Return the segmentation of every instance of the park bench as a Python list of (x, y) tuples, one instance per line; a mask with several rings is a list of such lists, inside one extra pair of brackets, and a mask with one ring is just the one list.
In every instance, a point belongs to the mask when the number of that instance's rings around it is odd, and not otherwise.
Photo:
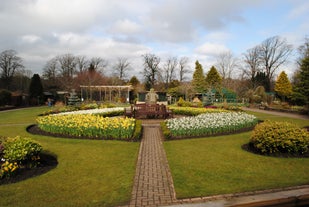
[(131, 107), (125, 109), (125, 116), (137, 118), (166, 118), (174, 116), (172, 110), (168, 109), (164, 104), (149, 104), (141, 103), (143, 104), (139, 104), (131, 105)]

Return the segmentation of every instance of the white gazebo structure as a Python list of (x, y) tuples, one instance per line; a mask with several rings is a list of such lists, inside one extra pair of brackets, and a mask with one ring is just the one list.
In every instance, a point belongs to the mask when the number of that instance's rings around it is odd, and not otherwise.
[[(130, 92), (133, 89), (131, 85), (121, 86), (116, 86), (100, 85), (92, 86), (80, 85), (81, 91), (81, 99), (84, 100), (106, 101), (113, 102), (113, 101), (117, 101), (120, 99), (124, 100), (124, 102), (129, 102)], [(118, 97), (118, 100), (114, 99)]]

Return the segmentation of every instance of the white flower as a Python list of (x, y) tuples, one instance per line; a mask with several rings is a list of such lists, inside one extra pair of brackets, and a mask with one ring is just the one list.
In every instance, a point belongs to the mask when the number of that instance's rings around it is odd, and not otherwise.
[(96, 109), (82, 110), (66, 112), (55, 114), (53, 115), (61, 115), (78, 114), (98, 114), (111, 112), (120, 111), (124, 111), (124, 108), (122, 107), (116, 107), (114, 108), (110, 108)]
[(206, 113), (193, 117), (187, 117), (171, 119), (166, 121), (167, 127), (171, 130), (172, 134), (177, 135), (195, 135), (212, 134), (217, 132), (228, 131), (234, 131), (241, 128), (252, 126), (258, 121), (255, 116), (240, 112), (221, 112), (219, 113)]

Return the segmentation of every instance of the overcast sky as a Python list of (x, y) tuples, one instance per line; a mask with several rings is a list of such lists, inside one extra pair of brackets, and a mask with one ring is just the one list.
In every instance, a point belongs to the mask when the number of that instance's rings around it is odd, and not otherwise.
[[(309, 0), (304, 0), (0, 0), (0, 52), (9, 49), (17, 50), (19, 56), (23, 58), (24, 64), (28, 70), (41, 74), (46, 61), (58, 55), (69, 53), (76, 55), (84, 55), (88, 57), (102, 57), (112, 63), (119, 57), (126, 57), (132, 63), (134, 71), (130, 74), (137, 73), (142, 70), (142, 54), (153, 53), (161, 57), (162, 61), (169, 56), (186, 56), (190, 58), (192, 71), (194, 67), (194, 61), (199, 60), (206, 72), (214, 63), (216, 55), (222, 52), (230, 51), (238, 57), (248, 49), (260, 43), (267, 38), (278, 35), (284, 38), (296, 48), (304, 42), (305, 36), (309, 34)], [(293, 56), (290, 61), (295, 61)]]

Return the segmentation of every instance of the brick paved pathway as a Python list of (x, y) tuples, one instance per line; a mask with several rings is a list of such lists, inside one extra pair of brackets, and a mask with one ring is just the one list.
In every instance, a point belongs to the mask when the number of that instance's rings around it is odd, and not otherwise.
[(165, 152), (163, 148), (160, 129), (160, 125), (156, 123), (149, 123), (145, 122), (147, 123), (143, 123), (144, 130), (143, 137), (141, 143), (136, 172), (130, 205), (128, 206), (155, 206), (172, 204), (176, 199), (173, 183), (169, 168), (168, 163)]

